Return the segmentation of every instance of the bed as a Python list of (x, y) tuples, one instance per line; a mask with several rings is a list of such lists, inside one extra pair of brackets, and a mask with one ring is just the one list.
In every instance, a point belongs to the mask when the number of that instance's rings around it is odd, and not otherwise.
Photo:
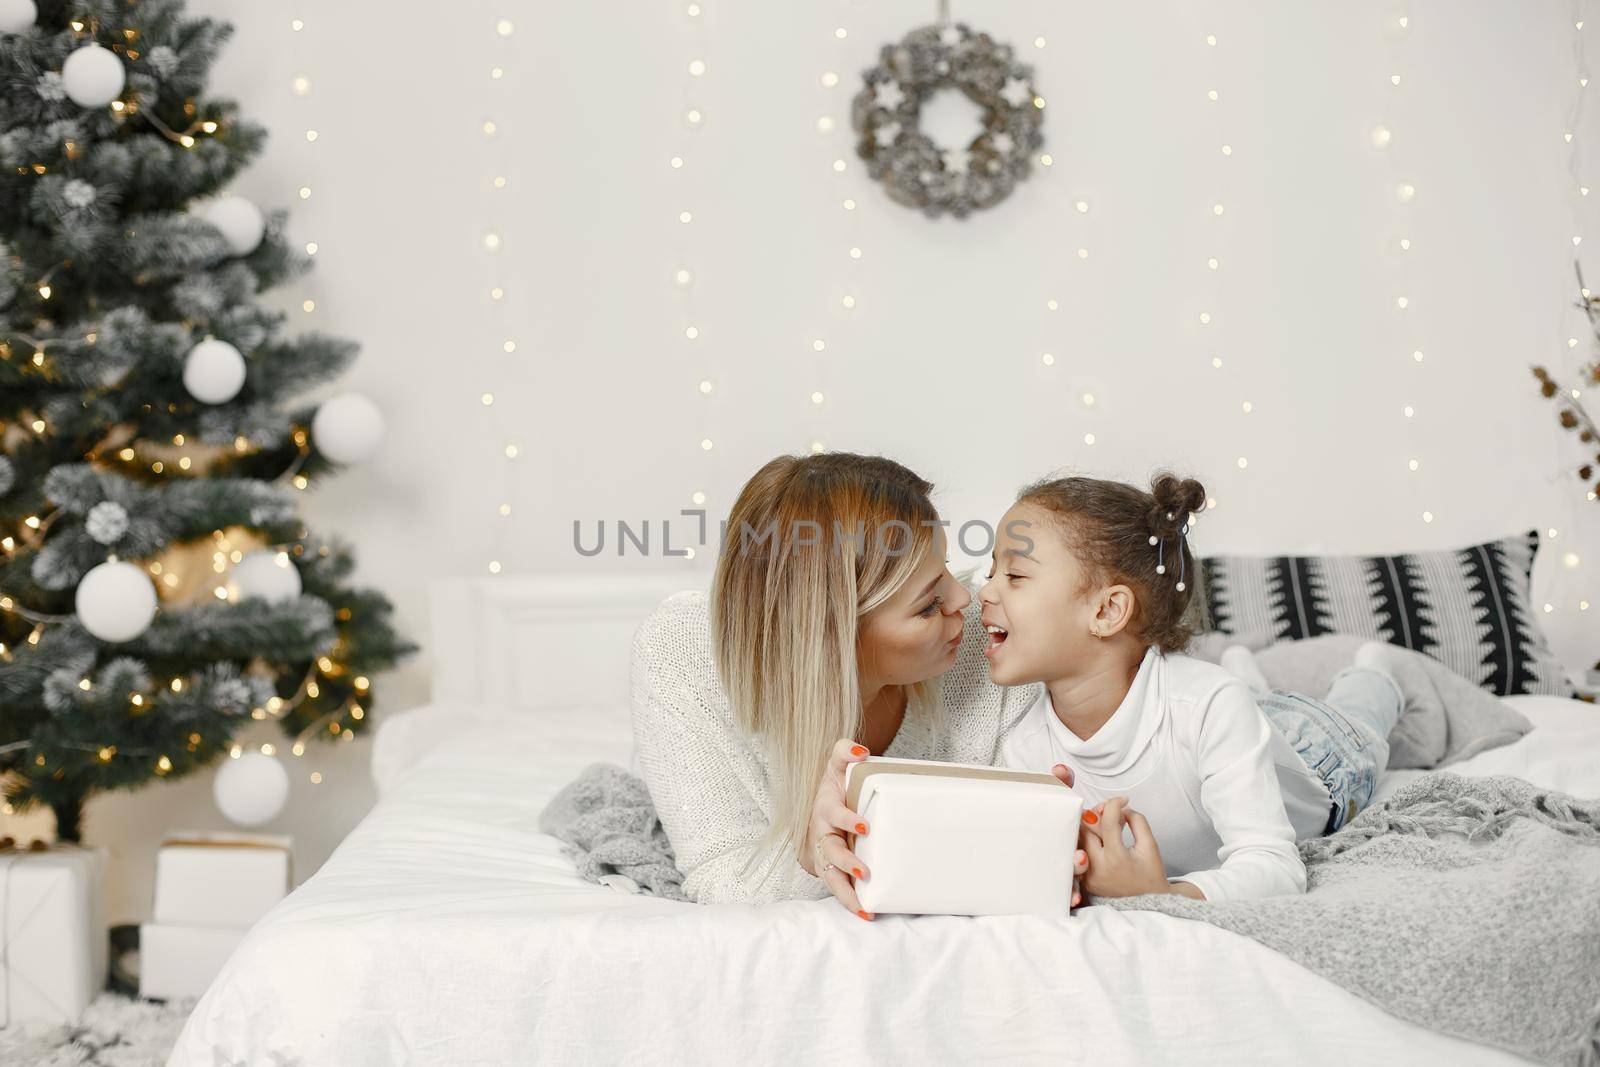
[[(444, 582), (435, 589), (436, 701), (387, 718), (372, 755), (380, 800), (320, 870), (255, 925), (187, 1020), (170, 1065), (575, 1063), (1018, 1061), (1090, 1063), (1315, 1061), (1492, 1064), (1526, 1061), (1404, 1022), (1247, 938), (1159, 914), (1087, 908), (1072, 918), (884, 916), (865, 924), (829, 899), (753, 907), (677, 903), (580, 880), (557, 841), (535, 829), (543, 804), (591, 761), (633, 764), (624, 669), (633, 626), (682, 579), (627, 577)], [(1600, 713), (1594, 705), (1550, 696), (1509, 698), (1537, 727), (1522, 740), (1452, 767), (1463, 773), (1509, 773), (1578, 795), (1600, 796)], [(1418, 772), (1396, 772), (1383, 783), (1386, 795)]]

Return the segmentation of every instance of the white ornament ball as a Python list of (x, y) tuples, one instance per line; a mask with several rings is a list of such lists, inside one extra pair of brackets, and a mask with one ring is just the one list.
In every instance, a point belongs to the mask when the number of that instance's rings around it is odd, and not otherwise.
[(217, 404), (225, 402), (237, 395), (246, 378), (246, 364), (238, 349), (228, 342), (212, 338), (199, 342), (186, 355), (182, 378), (185, 388), (196, 399), (204, 403)]
[(122, 59), (115, 53), (98, 45), (90, 44), (76, 50), (69, 55), (62, 67), (63, 88), (76, 103), (84, 107), (98, 107), (108, 104), (119, 96), (125, 85), (125, 69)]
[(157, 610), (157, 597), (153, 583), (141, 567), (122, 561), (109, 561), (92, 568), (79, 583), (75, 596), (75, 608), (80, 621), (93, 636), (103, 641), (117, 643), (133, 640), (147, 629)]
[(0, 0), (0, 33), (20, 33), (35, 25), (37, 18), (37, 9), (33, 0)]
[(250, 200), (237, 196), (227, 196), (214, 201), (203, 210), (201, 217), (220, 231), (233, 254), (239, 256), (252, 252), (261, 242), (265, 228), (265, 221), (261, 210)]
[(317, 449), (330, 460), (339, 463), (354, 463), (367, 458), (375, 452), (382, 439), (384, 424), (381, 411), (373, 401), (361, 394), (347, 393), (330, 399), (321, 405), (313, 418), (312, 433)]
[(268, 550), (250, 552), (231, 570), (230, 583), (233, 598), (260, 597), (272, 603), (281, 603), (294, 600), (301, 595), (302, 585), (298, 570), (285, 553)]
[(245, 752), (238, 757), (224, 760), (214, 780), (214, 798), (217, 808), (231, 822), (242, 827), (255, 827), (270, 821), (282, 811), (288, 796), (289, 784), (287, 772), (277, 759), (258, 752)]

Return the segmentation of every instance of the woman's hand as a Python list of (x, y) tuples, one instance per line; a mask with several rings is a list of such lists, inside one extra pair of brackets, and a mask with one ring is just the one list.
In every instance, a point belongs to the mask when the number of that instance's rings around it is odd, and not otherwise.
[[(1080, 882), (1087, 869), (1087, 852), (1081, 848), (1076, 850), (1074, 858), (1074, 874), (1072, 890), (1071, 907), (1078, 907), (1081, 902), (1081, 893)], [(1075, 779), (1072, 769), (1064, 764), (1055, 764), (1051, 770), (1053, 775), (1070, 788), (1074, 783)]]
[[(1120, 897), (1151, 893), (1181, 893), (1167, 878), (1156, 840), (1144, 816), (1127, 806), (1127, 797), (1117, 796), (1112, 798), (1094, 810), (1086, 811), (1083, 821), (1083, 839), (1088, 858), (1088, 871), (1084, 881), (1085, 888), (1094, 895), (1105, 897)], [(1133, 834), (1134, 843), (1131, 849), (1124, 843), (1122, 829), (1125, 822)]]
[(865, 760), (869, 754), (867, 748), (849, 739), (840, 739), (833, 747), (814, 798), (806, 835), (798, 860), (803, 869), (822, 880), (841, 904), (867, 921), (873, 917), (861, 908), (851, 879), (864, 880), (871, 874), (845, 843), (843, 833), (850, 832), (864, 837), (869, 829), (845, 803), (845, 769), (848, 764)]

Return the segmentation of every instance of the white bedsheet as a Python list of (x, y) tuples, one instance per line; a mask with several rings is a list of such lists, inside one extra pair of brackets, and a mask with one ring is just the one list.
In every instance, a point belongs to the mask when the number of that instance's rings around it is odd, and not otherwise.
[[(1402, 1021), (1244, 937), (1172, 917), (1089, 908), (1070, 919), (883, 916), (865, 923), (829, 900), (764, 907), (690, 905), (631, 895), (581, 881), (553, 839), (535, 831), (537, 814), (552, 794), (594, 759), (626, 764), (630, 749), (624, 715), (578, 712), (529, 720), (480, 710), (425, 755), (393, 758), (379, 803), (318, 872), (255, 926), (190, 1017), (169, 1062), (175, 1065), (257, 1064), (340, 1065), (559, 1062), (955, 1062), (1152, 1063), (1325, 1062), (1490, 1064), (1524, 1061)], [(1513, 701), (1540, 726), (1522, 741), (1452, 768), (1465, 773), (1511, 773), (1583, 796), (1600, 796), (1600, 709), (1574, 701), (1532, 696)]]

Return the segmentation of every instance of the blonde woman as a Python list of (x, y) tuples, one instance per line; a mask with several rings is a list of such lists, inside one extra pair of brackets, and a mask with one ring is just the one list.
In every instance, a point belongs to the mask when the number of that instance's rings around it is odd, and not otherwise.
[(685, 876), (684, 893), (699, 903), (835, 898), (864, 919), (852, 881), (871, 877), (843, 840), (844, 832), (871, 833), (844, 804), (843, 769), (870, 754), (982, 764), (997, 763), (1000, 739), (1038, 698), (1037, 685), (1009, 690), (989, 682), (983, 652), (987, 637), (972, 590), (947, 570), (945, 534), (930, 499), (932, 485), (892, 460), (844, 452), (772, 459), (745, 484), (730, 514), (710, 593), (690, 592), (669, 597), (640, 628), (633, 643), (632, 714), (640, 767)]

